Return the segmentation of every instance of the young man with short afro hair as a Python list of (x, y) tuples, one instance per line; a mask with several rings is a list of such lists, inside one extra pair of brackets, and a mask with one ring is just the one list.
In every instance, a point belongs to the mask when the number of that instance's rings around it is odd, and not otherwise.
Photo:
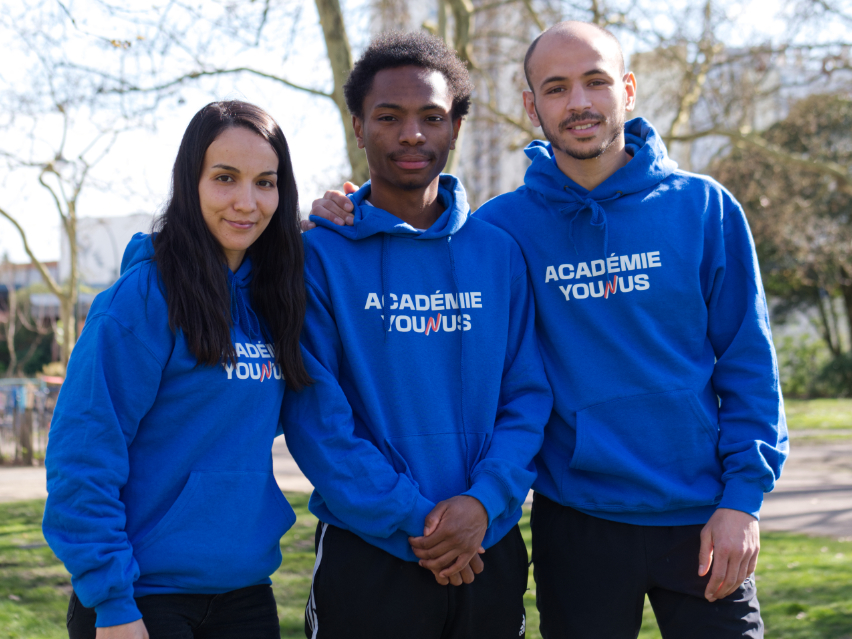
[(470, 104), (471, 84), (465, 67), (440, 39), (420, 33), (381, 35), (355, 65), (345, 91), (359, 145), (366, 150), (372, 180), (352, 195), (354, 226), (340, 226), (318, 219), (319, 228), (305, 237), (308, 302), (302, 341), (306, 366), (315, 384), (285, 397), (282, 421), (291, 453), (315, 488), (309, 507), (320, 520), (316, 537), (317, 560), (306, 615), (306, 636), (311, 638), (512, 639), (525, 636), (524, 594), (528, 575), (527, 551), (517, 523), (535, 473), (532, 461), (541, 444), (553, 402), (534, 333), (534, 311), (522, 252), (506, 232), (470, 216), (465, 191), (456, 177), (441, 174)]

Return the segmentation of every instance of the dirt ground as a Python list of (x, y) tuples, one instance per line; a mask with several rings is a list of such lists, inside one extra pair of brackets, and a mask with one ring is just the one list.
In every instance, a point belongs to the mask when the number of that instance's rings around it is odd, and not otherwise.
[[(848, 439), (837, 443), (809, 443), (806, 439), (800, 443), (792, 440), (792, 454), (774, 491), (767, 496), (761, 514), (761, 529), (796, 532), (841, 538), (852, 537), (852, 443)], [(46, 498), (44, 467), (0, 467), (0, 502)], [(278, 438), (273, 448), (273, 463), (275, 476), (282, 491), (311, 492), (311, 485), (301, 472), (287, 450), (282, 437)]]

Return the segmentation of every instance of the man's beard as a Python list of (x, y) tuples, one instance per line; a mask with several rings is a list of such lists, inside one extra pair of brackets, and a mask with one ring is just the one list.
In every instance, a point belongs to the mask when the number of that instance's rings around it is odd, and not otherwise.
[[(603, 141), (598, 147), (582, 151), (574, 151), (567, 147), (560, 144), (559, 137), (552, 132), (536, 110), (545, 137), (551, 144), (553, 148), (579, 160), (585, 160), (597, 158), (604, 154), (611, 145), (617, 140), (624, 130), (625, 118), (624, 112), (618, 109), (612, 136), (607, 140)], [(605, 124), (607, 120), (601, 116), (593, 115), (587, 111), (579, 116), (570, 118), (561, 122), (558, 127), (561, 131), (573, 122), (592, 119)]]

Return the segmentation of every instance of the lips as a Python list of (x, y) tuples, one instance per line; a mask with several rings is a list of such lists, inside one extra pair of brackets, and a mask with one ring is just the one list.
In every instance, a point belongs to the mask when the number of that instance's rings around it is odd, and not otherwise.
[(241, 230), (246, 230), (251, 228), (255, 223), (250, 221), (241, 221), (223, 220), (228, 224), (234, 228)]
[(419, 170), (428, 166), (431, 162), (433, 158), (430, 156), (419, 154), (400, 154), (398, 155), (392, 155), (390, 158), (398, 167), (404, 170)]
[(604, 121), (603, 117), (589, 113), (585, 113), (578, 117), (571, 118), (560, 123), (559, 130), (568, 132), (576, 137), (588, 137), (593, 136), (597, 132)]

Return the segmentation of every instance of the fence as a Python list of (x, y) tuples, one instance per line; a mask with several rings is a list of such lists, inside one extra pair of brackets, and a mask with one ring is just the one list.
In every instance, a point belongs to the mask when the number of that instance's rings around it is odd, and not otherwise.
[(18, 378), (0, 379), (0, 463), (10, 463), (28, 465), (35, 463), (43, 463), (50, 423), (59, 389), (58, 385), (49, 385), (40, 379)]

